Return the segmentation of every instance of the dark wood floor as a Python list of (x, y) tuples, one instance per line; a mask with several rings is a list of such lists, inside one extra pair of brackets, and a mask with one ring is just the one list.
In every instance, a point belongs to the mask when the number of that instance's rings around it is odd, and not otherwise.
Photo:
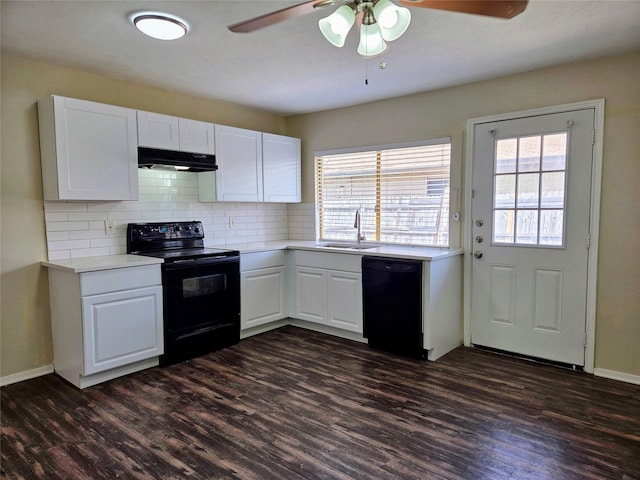
[(640, 479), (640, 387), (463, 347), (434, 362), (406, 359), (370, 349), (365, 345), (292, 327), (287, 327), (242, 341), (236, 346), (182, 364), (149, 370), (80, 391), (53, 374), (1, 388), (1, 465), (3, 478), (48, 479), (318, 479)]

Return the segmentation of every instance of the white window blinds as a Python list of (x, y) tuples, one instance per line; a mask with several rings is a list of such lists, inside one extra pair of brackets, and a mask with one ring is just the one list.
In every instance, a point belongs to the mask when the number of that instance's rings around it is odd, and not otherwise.
[(345, 240), (352, 241), (356, 239), (354, 223), (356, 209), (361, 211), (361, 229), (367, 241), (402, 244), (438, 246), (449, 246), (449, 198), (451, 147), (450, 139), (439, 139), (397, 148), (378, 147), (374, 150), (324, 153), (316, 157), (317, 223), (320, 240)]

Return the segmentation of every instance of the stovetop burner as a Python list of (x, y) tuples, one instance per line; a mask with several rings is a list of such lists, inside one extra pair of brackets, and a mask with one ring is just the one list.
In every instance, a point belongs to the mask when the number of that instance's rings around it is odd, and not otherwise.
[(229, 250), (210, 248), (185, 248), (183, 249), (179, 249), (161, 250), (141, 252), (139, 253), (142, 255), (165, 259), (165, 261), (170, 261), (180, 259), (192, 259), (214, 257), (220, 257), (235, 256), (239, 255), (239, 252), (235, 250)]
[(128, 224), (127, 233), (127, 253), (150, 256), (165, 259), (165, 262), (212, 257), (220, 257), (237, 256), (240, 252), (233, 250), (204, 247), (204, 231), (202, 223), (198, 221), (188, 222), (164, 222), (132, 223)]

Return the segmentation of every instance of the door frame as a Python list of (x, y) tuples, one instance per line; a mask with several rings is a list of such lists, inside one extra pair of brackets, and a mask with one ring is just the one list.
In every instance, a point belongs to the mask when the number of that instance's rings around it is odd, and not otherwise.
[(590, 246), (588, 254), (587, 275), (585, 360), (584, 371), (592, 374), (594, 370), (595, 343), (597, 268), (599, 241), (599, 230), (604, 122), (604, 98), (586, 101), (514, 112), (467, 119), (464, 166), (464, 199), (463, 244), (464, 253), (463, 324), (463, 338), (465, 346), (471, 346), (472, 255), (473, 248), (472, 227), (472, 196), (475, 132), (476, 125), (500, 121), (586, 109), (595, 109), (594, 121), (593, 154), (590, 215)]

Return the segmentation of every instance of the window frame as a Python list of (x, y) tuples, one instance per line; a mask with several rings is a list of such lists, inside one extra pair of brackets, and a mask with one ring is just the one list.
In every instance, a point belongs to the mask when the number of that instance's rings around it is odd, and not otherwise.
[[(451, 193), (452, 189), (451, 182), (451, 171), (453, 156), (453, 148), (451, 137), (441, 137), (416, 141), (343, 148), (314, 151), (314, 175), (315, 197), (316, 206), (315, 211), (316, 241), (344, 241), (344, 239), (322, 237), (323, 223), (320, 210), (319, 193), (319, 164), (321, 157), (326, 156), (365, 153), (375, 154), (378, 158), (382, 151), (388, 150), (445, 145), (449, 146), (449, 156), (447, 165), (448, 175), (441, 188), (446, 191), (442, 194), (442, 200), (439, 215), (446, 211), (446, 244), (430, 243), (420, 243), (392, 242), (381, 240), (381, 233), (380, 229), (383, 222), (381, 209), (375, 208), (379, 221), (376, 221), (376, 235), (379, 240), (369, 240), (368, 243), (387, 245), (396, 245), (414, 247), (451, 248)], [(380, 172), (376, 171), (376, 203), (381, 206), (380, 185)], [(428, 186), (429, 180), (428, 176), (425, 180)], [(442, 206), (446, 203), (446, 209)], [(444, 177), (440, 177), (441, 182)]]

